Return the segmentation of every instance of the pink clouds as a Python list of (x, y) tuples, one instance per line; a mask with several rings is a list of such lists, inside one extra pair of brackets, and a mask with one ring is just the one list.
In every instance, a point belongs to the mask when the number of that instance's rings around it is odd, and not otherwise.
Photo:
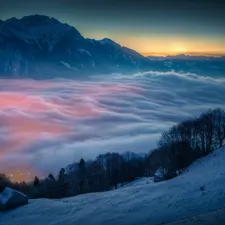
[[(199, 114), (209, 108), (224, 107), (225, 97), (224, 82), (214, 77), (207, 78), (200, 76), (190, 76), (190, 74), (146, 72), (142, 74), (114, 75), (92, 77), (88, 80), (73, 80), (59, 79), (43, 81), (38, 81), (26, 79), (0, 79), (0, 172), (16, 173), (20, 178), (23, 173), (24, 179), (28, 179), (27, 174), (28, 170), (37, 175), (45, 175), (50, 172), (54, 172), (60, 168), (81, 158), (89, 158), (105, 152), (112, 151), (121, 152), (125, 151), (146, 152), (155, 147), (159, 135), (173, 124)], [(18, 169), (24, 171), (20, 175), (16, 172)]]
[(48, 108), (38, 99), (34, 97), (28, 96), (28, 95), (24, 93), (14, 92), (0, 92), (0, 109), (5, 109), (18, 108), (26, 110), (44, 110)]
[(57, 110), (62, 113), (69, 116), (75, 116), (73, 117), (80, 116), (78, 117), (94, 116), (98, 115), (98, 108), (91, 105), (87, 102), (80, 102), (83, 101), (82, 97), (79, 99), (75, 98), (67, 99), (62, 99), (55, 97), (54, 97), (50, 99), (46, 99), (41, 96), (29, 96), (28, 93), (11, 92), (0, 92), (0, 109), (4, 110), (9, 109), (15, 109), (15, 108), (23, 111), (27, 113), (34, 113), (36, 112), (41, 113), (45, 113), (46, 111)]
[(1, 119), (1, 125), (3, 128), (7, 128), (7, 134), (9, 138), (2, 143), (1, 144), (0, 151), (0, 155), (9, 154), (15, 152), (21, 151), (26, 147), (27, 147), (32, 144), (38, 139), (41, 134), (50, 134), (55, 136), (59, 136), (65, 134), (70, 131), (69, 128), (66, 127), (56, 123), (52, 123), (48, 121), (42, 121), (36, 118), (31, 118), (19, 115), (15, 114), (17, 115), (6, 116), (2, 116)]
[[(71, 81), (45, 81), (23, 80), (1, 80), (0, 85), (0, 113), (0, 126), (2, 139), (0, 145), (0, 154), (1, 158), (23, 154), (25, 149), (29, 149), (38, 142), (46, 140), (50, 141), (71, 135), (80, 134), (76, 126), (76, 121), (80, 119), (100, 117), (106, 113), (108, 109), (99, 104), (99, 100), (115, 95), (140, 91), (138, 87), (115, 84), (108, 84)], [(0, 164), (0, 169), (12, 173), (14, 166), (7, 166), (4, 162), (4, 169)], [(28, 162), (24, 162), (23, 167), (30, 167)]]

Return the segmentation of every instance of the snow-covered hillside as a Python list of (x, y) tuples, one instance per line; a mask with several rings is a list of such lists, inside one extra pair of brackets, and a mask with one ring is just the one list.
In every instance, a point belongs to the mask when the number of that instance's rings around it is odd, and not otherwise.
[[(128, 185), (122, 188), (108, 192), (88, 194), (78, 196), (71, 198), (59, 200), (49, 200), (45, 199), (35, 200), (31, 200), (30, 204), (12, 211), (0, 213), (0, 225), (22, 225), (26, 224), (39, 225), (39, 224), (46, 225), (68, 225), (72, 224), (83, 225), (145, 225), (167, 223), (189, 217), (204, 213), (225, 207), (225, 147), (218, 150), (206, 157), (195, 162), (181, 175), (171, 180), (158, 183), (152, 183), (150, 178), (146, 178), (135, 181), (133, 185)], [(181, 222), (176, 224), (183, 224)]]

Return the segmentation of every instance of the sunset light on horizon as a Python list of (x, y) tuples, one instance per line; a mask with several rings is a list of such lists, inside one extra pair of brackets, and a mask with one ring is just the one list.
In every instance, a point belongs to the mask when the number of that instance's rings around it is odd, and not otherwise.
[[(215, 56), (225, 55), (225, 34), (224, 30), (225, 18), (223, 1), (219, 0), (211, 1), (212, 0), (200, 1), (180, 1), (176, 0), (168, 1), (164, 0), (156, 1), (111, 1), (104, 1), (100, 0), (92, 1), (88, 0), (82, 1), (68, 1), (68, 4), (63, 4), (62, 0), (53, 1), (51, 0), (42, 0), (38, 2), (22, 0), (10, 5), (7, 0), (1, 3), (0, 15), (0, 19), (6, 20), (12, 17), (23, 18), (21, 17), (35, 14), (46, 15), (55, 18), (61, 22), (74, 26), (85, 38), (91, 38), (98, 39), (109, 38), (123, 46), (133, 49), (146, 56), (151, 55), (157, 55), (162, 56), (178, 54), (203, 55), (217, 55)], [(86, 10), (87, 4), (89, 8)]]
[(225, 224), (224, 210), (225, 202), (225, 35), (225, 0), (0, 0), (0, 225), (70, 225), (74, 224), (91, 225), (109, 224), (113, 225), (200, 224)]

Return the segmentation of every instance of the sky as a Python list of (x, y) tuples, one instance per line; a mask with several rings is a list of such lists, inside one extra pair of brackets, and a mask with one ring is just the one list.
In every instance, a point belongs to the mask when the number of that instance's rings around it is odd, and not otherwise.
[(133, 49), (145, 55), (162, 55), (186, 53), (201, 55), (221, 55), (225, 54), (225, 0), (190, 0), (186, 1), (178, 0), (103, 0), (11, 0), (0, 0), (0, 19), (4, 20), (13, 17), (20, 17), (32, 14), (48, 15), (76, 27), (84, 37), (99, 39), (106, 37), (110, 38), (122, 45)]

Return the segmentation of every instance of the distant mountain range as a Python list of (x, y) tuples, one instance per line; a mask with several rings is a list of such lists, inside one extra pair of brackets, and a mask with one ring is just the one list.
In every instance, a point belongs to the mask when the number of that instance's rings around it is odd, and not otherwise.
[(33, 15), (24, 17), (22, 19), (12, 18), (5, 21), (0, 21), (0, 76), (13, 77), (17, 76), (32, 77), (41, 77), (64, 76), (71, 76), (75, 74), (79, 75), (97, 73), (127, 72), (128, 71), (158, 70), (163, 67), (156, 62), (153, 62), (131, 49), (123, 47), (111, 40), (106, 38), (102, 40), (85, 39), (74, 27), (61, 23), (57, 20), (46, 16)]
[(195, 56), (179, 55), (175, 56), (159, 57), (152, 56), (146, 57), (131, 49), (121, 46), (112, 40), (105, 38), (101, 40), (97, 40), (85, 38), (72, 26), (61, 23), (57, 20), (47, 16), (33, 15), (23, 17), (22, 19), (12, 18), (5, 21), (0, 20), (0, 77), (25, 77), (42, 78), (83, 76), (86, 74), (97, 74), (137, 72), (150, 70), (157, 71), (163, 71), (174, 70), (176, 71), (201, 73), (204, 75), (208, 73), (212, 74), (224, 74), (225, 68), (225, 57), (218, 58), (214, 57)]
[(179, 54), (177, 55), (160, 56), (148, 56), (147, 58), (150, 60), (155, 61), (172, 60), (196, 60), (194, 61), (201, 60), (222, 60), (220, 59), (224, 60), (225, 58), (225, 56), (201, 56), (193, 55), (195, 56), (191, 55)]
[(158, 62), (163, 68), (164, 65), (167, 69), (167, 71), (171, 71), (172, 70), (177, 72), (186, 73), (193, 73), (204, 76), (210, 76), (225, 77), (225, 57), (223, 56), (219, 57), (207, 56), (195, 56), (180, 54), (180, 55), (161, 57), (155, 56), (151, 56), (147, 57), (150, 61), (154, 62)]

